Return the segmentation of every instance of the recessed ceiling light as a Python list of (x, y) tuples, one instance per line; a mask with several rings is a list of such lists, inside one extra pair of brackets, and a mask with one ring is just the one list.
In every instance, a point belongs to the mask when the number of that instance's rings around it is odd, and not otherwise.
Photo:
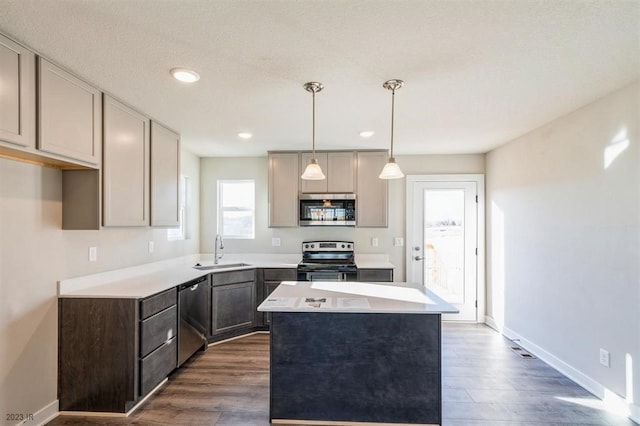
[(373, 131), (363, 131), (358, 134), (363, 138), (369, 138), (375, 134), (375, 132)]
[(250, 139), (252, 137), (252, 133), (246, 132), (240, 132), (239, 134), (238, 132), (238, 137), (240, 137), (242, 139)]
[(171, 75), (176, 79), (182, 82), (191, 83), (198, 81), (200, 77), (197, 73), (191, 70), (183, 68), (174, 68), (170, 70)]

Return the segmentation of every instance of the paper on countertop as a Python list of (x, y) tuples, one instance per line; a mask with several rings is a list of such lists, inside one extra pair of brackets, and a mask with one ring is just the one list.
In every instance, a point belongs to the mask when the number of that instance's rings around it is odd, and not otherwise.
[(302, 297), (298, 308), (332, 308), (332, 297)]
[(342, 309), (370, 309), (371, 307), (368, 298), (337, 298), (337, 308)]
[(299, 298), (295, 297), (269, 297), (263, 302), (262, 307), (265, 308), (293, 308), (296, 304)]

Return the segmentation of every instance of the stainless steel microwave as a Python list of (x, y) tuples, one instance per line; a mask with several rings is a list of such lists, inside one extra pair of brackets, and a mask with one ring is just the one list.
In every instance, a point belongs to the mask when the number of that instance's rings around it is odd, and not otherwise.
[(356, 226), (356, 199), (355, 194), (301, 194), (299, 197), (299, 226)]

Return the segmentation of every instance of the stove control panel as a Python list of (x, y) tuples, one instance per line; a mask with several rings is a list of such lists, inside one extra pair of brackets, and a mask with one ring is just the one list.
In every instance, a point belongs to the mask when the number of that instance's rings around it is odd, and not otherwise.
[(354, 251), (354, 246), (353, 242), (341, 241), (308, 241), (302, 243), (302, 251), (329, 251), (333, 252), (338, 251)]

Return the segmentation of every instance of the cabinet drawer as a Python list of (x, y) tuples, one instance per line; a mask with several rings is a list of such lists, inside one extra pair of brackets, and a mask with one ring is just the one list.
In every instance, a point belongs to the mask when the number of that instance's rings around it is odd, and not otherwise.
[(144, 395), (149, 392), (175, 369), (177, 365), (177, 338), (174, 337), (151, 353), (140, 361), (140, 395)]
[(177, 308), (175, 305), (141, 322), (140, 327), (140, 355), (142, 358), (163, 344), (163, 343), (177, 335)]
[(145, 299), (140, 302), (140, 318), (145, 319), (177, 303), (177, 291), (175, 287), (173, 288)]
[(275, 269), (269, 269), (263, 269), (263, 277), (264, 281), (295, 281), (297, 278), (297, 270), (291, 268), (281, 269), (283, 268)]
[(357, 273), (357, 277), (358, 281), (385, 282), (393, 282), (393, 269), (358, 269)]
[(250, 281), (254, 281), (255, 277), (255, 269), (251, 269), (247, 270), (241, 270), (228, 272), (214, 273), (211, 276), (211, 281), (213, 286), (220, 285)]

